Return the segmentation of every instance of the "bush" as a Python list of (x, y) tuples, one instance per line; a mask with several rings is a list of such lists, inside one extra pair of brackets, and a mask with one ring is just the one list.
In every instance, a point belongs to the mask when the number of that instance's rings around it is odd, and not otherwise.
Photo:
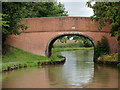
[(101, 41), (102, 42), (98, 41), (95, 49), (95, 59), (96, 59), (100, 56), (102, 55), (109, 54), (109, 45), (107, 40), (103, 35), (103, 39), (102, 37)]
[(50, 57), (50, 60), (51, 62), (55, 61), (56, 57), (57, 56), (53, 55)]
[(84, 42), (84, 47), (92, 47), (93, 46), (91, 42), (92, 41), (87, 40), (85, 41)]
[(84, 46), (83, 42), (79, 41), (79, 45), (78, 43), (79, 47), (83, 47)]
[(119, 67), (120, 67), (120, 63), (116, 65), (118, 66)]
[(57, 55), (58, 58), (65, 58), (65, 57), (61, 55)]

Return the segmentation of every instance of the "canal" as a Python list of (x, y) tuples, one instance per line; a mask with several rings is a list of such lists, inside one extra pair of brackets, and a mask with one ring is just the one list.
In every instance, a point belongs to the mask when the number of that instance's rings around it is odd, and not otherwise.
[(113, 67), (109, 66), (101, 65), (94, 64), (93, 59), (94, 50), (78, 50), (76, 51), (65, 51), (57, 53), (66, 57), (66, 61), (64, 64), (56, 65), (50, 65), (38, 67), (23, 68), (19, 70), (15, 70), (7, 72), (3, 72), (2, 75), (2, 87), (5, 88), (118, 88), (118, 71), (117, 67)]

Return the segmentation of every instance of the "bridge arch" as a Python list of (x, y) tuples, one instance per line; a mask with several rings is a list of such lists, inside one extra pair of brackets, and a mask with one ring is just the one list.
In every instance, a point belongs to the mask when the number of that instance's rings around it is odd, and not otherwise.
[(96, 45), (93, 39), (89, 36), (85, 34), (78, 32), (70, 32), (66, 33), (58, 34), (54, 36), (48, 41), (45, 52), (45, 56), (49, 58), (51, 56), (52, 52), (51, 53), (52, 47), (53, 45), (56, 40), (61, 37), (65, 36), (74, 35), (84, 37), (90, 40), (94, 48), (94, 57), (95, 55), (95, 51)]
[[(39, 55), (44, 56), (50, 57), (51, 53), (51, 46), (55, 41), (57, 39), (62, 36), (69, 35), (76, 35), (88, 38), (92, 43), (95, 48), (95, 42), (97, 45), (97, 41), (101, 41), (103, 35), (107, 38), (110, 49), (110, 53), (113, 53), (118, 52), (118, 48), (119, 46), (117, 42), (116, 41), (116, 37), (111, 37), (110, 32), (109, 34), (110, 30), (109, 26), (106, 26), (106, 28), (102, 28), (102, 29), (100, 32), (98, 29), (98, 23), (93, 21), (92, 20), (91, 22), (89, 17), (42, 17), (38, 18), (24, 18), (21, 23), (26, 24), (29, 28), (23, 32), (20, 28), (19, 32), (22, 34), (18, 35), (8, 35), (6, 39), (5, 44), (7, 44), (23, 50), (31, 53)], [(74, 29), (73, 27), (74, 25)], [(94, 54), (96, 54), (95, 52)]]

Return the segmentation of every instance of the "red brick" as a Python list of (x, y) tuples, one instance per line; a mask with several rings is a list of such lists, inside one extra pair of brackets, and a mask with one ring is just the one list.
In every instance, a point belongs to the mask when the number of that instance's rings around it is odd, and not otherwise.
[[(42, 17), (40, 18), (27, 18), (23, 19), (22, 23), (25, 23), (28, 27), (28, 29), (24, 31), (26, 32), (19, 34), (21, 35), (9, 35), (6, 41), (6, 45), (7, 44), (11, 45), (20, 49), (22, 49), (29, 52), (40, 55), (45, 56), (45, 51), (48, 43), (51, 39), (52, 38), (57, 35), (65, 33), (76, 32), (80, 33), (84, 35), (86, 35), (93, 39), (95, 43), (98, 41), (100, 41), (103, 35), (108, 39), (109, 44), (111, 53), (116, 52), (117, 52), (118, 48), (118, 43), (117, 45), (116, 39), (115, 37), (111, 37), (109, 33), (110, 29), (109, 27), (102, 29), (101, 32), (98, 30), (98, 23), (88, 20), (91, 18), (87, 17)], [(72, 29), (72, 27), (75, 27), (75, 29)], [(21, 30), (20, 31), (21, 33)]]

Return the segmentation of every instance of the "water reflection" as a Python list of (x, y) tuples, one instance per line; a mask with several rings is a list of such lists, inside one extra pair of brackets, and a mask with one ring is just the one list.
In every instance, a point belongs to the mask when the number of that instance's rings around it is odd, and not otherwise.
[(116, 66), (102, 65), (98, 64), (94, 64), (95, 66), (95, 70), (93, 79), (92, 83), (89, 83), (91, 84), (86, 87), (93, 88), (102, 88), (100, 87), (105, 88), (118, 88), (118, 68)]
[[(66, 62), (62, 68), (62, 71), (59, 71), (60, 74), (62, 72), (63, 74), (61, 75), (67, 79), (66, 81), (68, 81), (64, 83), (64, 86), (77, 87), (81, 87), (89, 82), (92, 77), (94, 73), (94, 69), (93, 56), (93, 50), (88, 50), (90, 51), (84, 50), (84, 51), (83, 50), (79, 51), (70, 51), (58, 53), (66, 57), (67, 62)], [(59, 76), (58, 78), (60, 78)]]
[(82, 50), (78, 51), (69, 51), (57, 53), (66, 57), (66, 61), (67, 59), (66, 64), (45, 66), (37, 68), (37, 67), (22, 69), (3, 73), (3, 88), (117, 88), (118, 86), (118, 71), (116, 67), (112, 67), (97, 65), (95, 64), (94, 66), (93, 57), (94, 51), (92, 50)]

